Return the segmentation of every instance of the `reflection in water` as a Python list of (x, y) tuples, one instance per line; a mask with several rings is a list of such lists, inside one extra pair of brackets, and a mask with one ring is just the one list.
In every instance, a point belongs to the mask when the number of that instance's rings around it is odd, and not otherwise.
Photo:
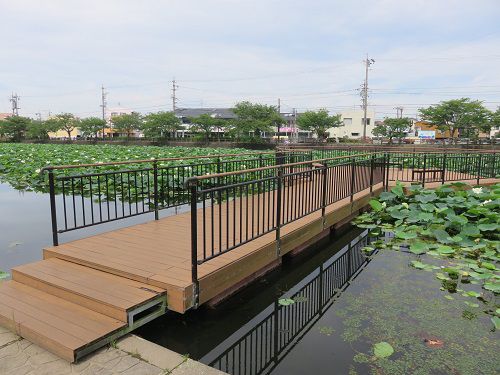
[(288, 298), (294, 299), (294, 303), (286, 306), (280, 304), (278, 299), (271, 305), (256, 319), (245, 326), (250, 328), (244, 330), (240, 330), (226, 340), (200, 360), (204, 363), (231, 374), (257, 374), (270, 373), (285, 357), (331, 306), (339, 296), (370, 260), (363, 253), (362, 248), (368, 244), (371, 240), (365, 235), (352, 241), (341, 251), (326, 261), (321, 263), (319, 267), (292, 288), (279, 299)]

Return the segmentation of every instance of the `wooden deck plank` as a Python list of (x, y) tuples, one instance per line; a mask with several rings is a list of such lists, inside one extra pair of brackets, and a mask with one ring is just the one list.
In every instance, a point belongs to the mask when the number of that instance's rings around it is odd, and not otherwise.
[[(190, 212), (185, 212), (180, 214), (102, 234), (48, 249), (52, 256), (61, 256), (72, 261), (94, 267), (142, 282), (176, 291), (184, 289), (189, 293), (192, 288), (191, 277), (191, 249)], [(276, 201), (276, 191), (268, 191), (259, 195), (230, 200), (215, 208), (206, 207), (205, 217), (209, 222), (213, 213), (214, 226), (214, 254), (227, 247), (247, 238), (246, 231), (248, 226), (248, 238), (266, 229), (274, 223), (274, 209), (269, 212), (267, 203)], [(200, 280), (221, 272), (226, 272), (227, 267), (265, 248), (275, 242), (275, 231), (273, 230), (249, 242), (214, 258), (198, 266), (198, 273)], [(315, 211), (304, 217), (287, 223), (281, 229), (283, 252), (289, 251), (300, 242), (304, 242), (323, 229), (320, 211)], [(284, 220), (293, 220), (296, 214), (316, 204), (307, 198), (319, 179), (302, 179), (291, 182), (283, 189), (283, 200), (293, 202), (283, 213)], [(333, 225), (348, 216), (367, 202), (370, 197), (369, 188), (355, 194), (352, 204), (349, 196), (328, 205), (325, 211), (327, 213), (326, 224)], [(336, 186), (337, 198), (340, 194), (347, 195), (351, 183), (344, 177), (350, 175), (350, 167), (327, 176)], [(211, 255), (212, 237), (206, 234), (204, 243), (202, 227), (203, 211), (198, 208), (198, 256), (203, 257), (203, 242), (206, 247), (206, 255)], [(357, 179), (357, 183), (366, 183), (369, 179), (368, 168), (361, 167), (357, 171), (363, 171)], [(219, 220), (224, 227), (229, 222), (229, 232), (225, 232), (219, 237)], [(334, 191), (329, 189), (327, 193), (330, 199), (334, 198)], [(381, 183), (373, 187), (377, 191), (381, 190)], [(408, 172), (396, 170), (394, 175)], [(212, 288), (206, 282), (203, 288)], [(259, 228), (257, 228), (257, 213), (259, 217)], [(337, 217), (331, 214), (339, 210)], [(319, 196), (312, 197), (318, 202)], [(344, 181), (339, 186), (338, 181)], [(256, 206), (251, 206), (252, 200)]]
[(148, 286), (150, 285), (133, 281), (126, 282), (124, 278), (73, 263), (56, 259), (49, 259), (17, 267), (12, 270), (13, 279), (48, 293), (78, 304), (112, 317), (127, 322), (127, 312), (136, 307), (158, 297), (166, 290)]

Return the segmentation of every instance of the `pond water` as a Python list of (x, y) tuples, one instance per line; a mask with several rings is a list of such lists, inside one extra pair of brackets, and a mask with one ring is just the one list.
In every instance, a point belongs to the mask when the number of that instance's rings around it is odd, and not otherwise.
[[(352, 231), (332, 242), (319, 244), (301, 256), (290, 259), (279, 268), (215, 308), (204, 307), (184, 314), (168, 314), (141, 328), (137, 333), (147, 339), (232, 374), (495, 374), (500, 367), (500, 363), (494, 354), (499, 352), (498, 332), (492, 332), (489, 317), (482, 313), (480, 308), (471, 308), (458, 298), (452, 302), (444, 297), (449, 293), (439, 290), (439, 283), (430, 272), (419, 271), (409, 265), (416, 255), (391, 251), (380, 252), (373, 255), (371, 260), (365, 260), (361, 250), (368, 240), (359, 229)], [(389, 342), (395, 353), (385, 359), (376, 359), (373, 354), (373, 345), (380, 342)], [(296, 302), (286, 307), (279, 304), (292, 297)]]
[[(391, 251), (378, 252), (367, 261), (360, 250), (368, 241), (361, 230), (354, 229), (331, 242), (323, 241), (297, 257), (285, 260), (282, 266), (214, 308), (203, 307), (185, 314), (168, 313), (135, 332), (149, 340), (233, 374), (497, 374), (500, 364), (495, 353), (499, 352), (498, 332), (493, 332), (490, 320), (479, 308), (469, 307), (460, 296), (451, 301), (445, 298), (448, 292), (441, 291), (433, 273), (417, 270), (409, 266), (416, 255)], [(17, 265), (41, 259), (43, 246), (51, 245), (51, 229), (48, 194), (19, 192), (4, 184), (0, 184), (0, 269), (7, 271)], [(62, 242), (153, 219), (152, 215), (142, 215), (133, 218), (64, 234), (59, 238)], [(387, 341), (394, 349), (394, 353), (384, 360), (373, 357), (373, 344)], [(173, 213), (165, 210), (161, 216)]]
[[(12, 267), (22, 264), (42, 259), (42, 248), (52, 245), (51, 220), (49, 195), (44, 193), (17, 191), (7, 184), (0, 184), (0, 270), (9, 272)], [(154, 220), (153, 214), (144, 214), (129, 218), (83, 229), (64, 233), (59, 235), (60, 243), (69, 241), (131, 225)], [(187, 207), (179, 207), (160, 211), (160, 217), (168, 216), (176, 212), (182, 212), (188, 209)], [(58, 209), (62, 211), (62, 205), (58, 205)], [(62, 217), (62, 212), (58, 211), (58, 216)], [(87, 205), (89, 200), (85, 199)]]

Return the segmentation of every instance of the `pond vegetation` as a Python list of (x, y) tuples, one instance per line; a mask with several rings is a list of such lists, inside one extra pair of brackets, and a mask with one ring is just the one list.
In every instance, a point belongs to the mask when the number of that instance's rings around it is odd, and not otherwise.
[[(499, 213), (500, 201), (500, 184), (487, 187), (472, 188), (462, 183), (448, 184), (433, 190), (424, 189), (418, 185), (412, 185), (406, 193), (403, 186), (399, 184), (390, 191), (382, 193), (379, 198), (369, 201), (373, 211), (358, 216), (354, 222), (357, 226), (370, 229), (372, 235), (381, 235), (381, 231), (392, 233), (390, 241), (378, 240), (364, 250), (371, 252), (375, 249), (390, 249), (412, 253), (415, 258), (411, 262), (411, 266), (417, 269), (434, 273), (436, 281), (440, 282), (440, 289), (450, 292), (444, 297), (448, 300), (460, 299), (471, 308), (481, 308), (483, 313), (489, 315), (494, 329), (498, 329), (500, 322), (500, 312), (497, 298), (500, 291), (500, 275), (498, 266), (500, 247), (500, 217)], [(425, 255), (427, 260), (421, 258)]]
[[(46, 144), (0, 143), (0, 181), (8, 183), (16, 189), (24, 190), (45, 191), (47, 184), (46, 180), (39, 173), (41, 169), (48, 166), (65, 165), (92, 164), (134, 160), (143, 160), (165, 158), (176, 158), (257, 152), (252, 150), (242, 149), (208, 148), (186, 147), (129, 146), (107, 145)], [(123, 169), (123, 166), (104, 166), (100, 167), (71, 169), (71, 173), (75, 174), (83, 172), (88, 173), (101, 172), (111, 170)], [(176, 161), (162, 162), (158, 166), (164, 166), (199, 163), (200, 159), (188, 159)]]

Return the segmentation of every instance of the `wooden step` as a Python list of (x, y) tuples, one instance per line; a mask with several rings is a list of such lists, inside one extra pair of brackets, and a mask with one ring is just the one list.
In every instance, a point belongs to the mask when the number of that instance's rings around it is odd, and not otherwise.
[(130, 324), (131, 313), (153, 301), (166, 301), (165, 290), (129, 279), (104, 272), (88, 267), (56, 258), (52, 258), (33, 263), (22, 265), (12, 269), (12, 276), (14, 280), (42, 291), (119, 320)]
[(71, 362), (91, 351), (105, 344), (118, 335), (124, 329), (128, 327), (124, 322), (96, 312), (18, 282), (11, 280), (0, 284), (0, 324), (10, 329), (19, 335), (55, 354)]

